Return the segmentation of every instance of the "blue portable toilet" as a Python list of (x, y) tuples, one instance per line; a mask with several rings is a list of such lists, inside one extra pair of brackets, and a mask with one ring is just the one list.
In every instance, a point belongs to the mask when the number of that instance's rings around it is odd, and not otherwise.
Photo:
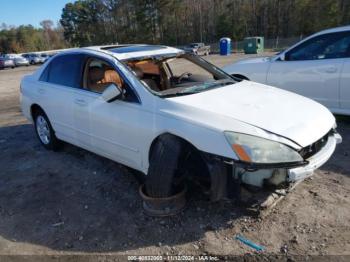
[(223, 38), (221, 38), (220, 41), (220, 55), (229, 55), (231, 52), (231, 39), (227, 37)]

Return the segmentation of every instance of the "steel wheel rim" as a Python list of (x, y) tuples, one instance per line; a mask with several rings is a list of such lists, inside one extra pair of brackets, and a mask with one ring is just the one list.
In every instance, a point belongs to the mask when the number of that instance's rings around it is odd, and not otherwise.
[(42, 143), (46, 144), (46, 145), (50, 143), (50, 131), (49, 126), (46, 120), (43, 116), (39, 115), (36, 119), (36, 127), (38, 135)]

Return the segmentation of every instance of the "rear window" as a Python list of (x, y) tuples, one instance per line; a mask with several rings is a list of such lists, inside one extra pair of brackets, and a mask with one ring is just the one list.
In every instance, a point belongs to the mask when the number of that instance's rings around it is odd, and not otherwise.
[(55, 84), (57, 84), (70, 87), (79, 88), (81, 80), (82, 74), (82, 67), (84, 55), (80, 54), (70, 54), (68, 55), (62, 55), (57, 57), (53, 59), (41, 75), (40, 80)]

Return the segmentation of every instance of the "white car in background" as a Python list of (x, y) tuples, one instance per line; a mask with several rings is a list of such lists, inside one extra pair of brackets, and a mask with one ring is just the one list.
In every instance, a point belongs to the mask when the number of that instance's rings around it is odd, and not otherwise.
[(23, 66), (29, 66), (29, 61), (25, 58), (20, 55), (16, 54), (8, 54), (4, 56), (7, 58), (13, 60), (16, 67)]
[(29, 61), (25, 58), (19, 55), (16, 55), (13, 60), (14, 60), (15, 64), (17, 67), (20, 66), (29, 66)]
[(40, 64), (45, 62), (46, 60), (47, 59), (43, 57), (39, 54), (35, 53), (30, 53), (26, 54), (21, 55), (28, 60), (31, 65)]
[(223, 67), (224, 71), (239, 78), (253, 81), (273, 86), (297, 93), (310, 98), (326, 106), (334, 113), (339, 114), (350, 115), (350, 26), (345, 26), (322, 31), (311, 36), (303, 40), (277, 55), (270, 57), (262, 57), (243, 60), (237, 62)]
[(1, 70), (7, 68), (15, 68), (15, 64), (13, 60), (14, 59), (11, 59), (5, 56), (0, 56), (0, 68)]
[(237, 82), (234, 78), (196, 55), (171, 47), (144, 45), (121, 45), (117, 46), (82, 48), (64, 52), (56, 55), (31, 75), (25, 76), (21, 83), (21, 106), (23, 114), (34, 123), (37, 136), (42, 145), (48, 149), (57, 149), (60, 139), (121, 163), (146, 174), (146, 190), (150, 197), (166, 197), (174, 195), (189, 175), (201, 181), (207, 178), (212, 200), (226, 197), (227, 193), (234, 190), (233, 181), (237, 181), (258, 187), (288, 185), (309, 176), (330, 158), (341, 138), (337, 132), (335, 118), (325, 107), (307, 98), (276, 88), (248, 81)]

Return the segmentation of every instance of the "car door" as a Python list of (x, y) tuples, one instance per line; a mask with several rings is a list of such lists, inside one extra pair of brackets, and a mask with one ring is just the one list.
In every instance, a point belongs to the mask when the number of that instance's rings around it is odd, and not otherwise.
[(316, 36), (305, 41), (283, 54), (285, 59), (277, 59), (271, 63), (267, 76), (267, 84), (291, 91), (313, 99), (321, 103), (331, 109), (336, 109), (340, 107), (339, 97), (340, 93), (339, 81), (341, 72), (346, 54), (346, 44), (349, 40), (349, 32), (339, 32), (335, 33), (330, 33)]
[[(104, 58), (94, 56), (86, 58), (82, 88), (76, 91), (74, 98), (74, 117), (77, 139), (82, 147), (88, 148), (92, 151), (96, 153), (135, 168), (140, 168), (142, 164), (139, 146), (140, 132), (142, 132), (142, 124), (148, 120), (151, 124), (151, 114), (146, 112), (142, 112), (139, 99), (128, 83), (115, 68), (112, 63)], [(122, 88), (123, 98), (108, 103), (102, 97), (103, 92), (111, 83)]]
[(340, 79), (340, 104), (341, 110), (345, 110), (346, 114), (350, 115), (350, 44), (349, 46), (348, 54), (349, 58), (348, 57), (344, 62), (344, 63)]
[(80, 54), (67, 54), (63, 55), (60, 55), (56, 57), (47, 65), (39, 79), (40, 83), (36, 91), (38, 95), (39, 106), (42, 106), (49, 118), (57, 137), (71, 143), (75, 144), (75, 133), (73, 113), (73, 96), (77, 87), (79, 87), (79, 80), (77, 77), (80, 73), (82, 65), (82, 60), (83, 56)]

